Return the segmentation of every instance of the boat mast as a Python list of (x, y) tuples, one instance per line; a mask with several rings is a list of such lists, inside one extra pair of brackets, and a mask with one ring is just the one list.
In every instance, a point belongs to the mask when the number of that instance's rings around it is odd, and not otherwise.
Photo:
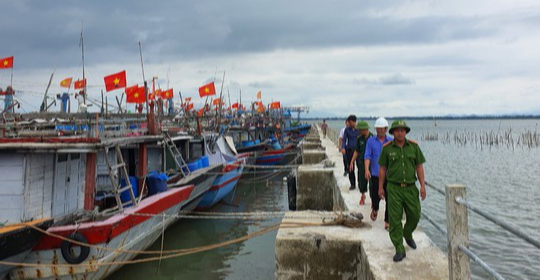
[(83, 90), (84, 94), (83, 95), (83, 104), (87, 105), (86, 104), (86, 101), (87, 89), (85, 73), (85, 62), (84, 47), (83, 28), (83, 24), (81, 28), (80, 44), (82, 52), (82, 66), (83, 84), (84, 82)]

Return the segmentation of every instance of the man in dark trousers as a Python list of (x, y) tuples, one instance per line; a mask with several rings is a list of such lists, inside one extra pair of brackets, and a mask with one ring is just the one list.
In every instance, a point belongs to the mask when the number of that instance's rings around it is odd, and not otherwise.
[(349, 168), (350, 168), (350, 172), (354, 172), (354, 163), (358, 164), (357, 165), (358, 171), (358, 184), (361, 195), (361, 198), (359, 202), (360, 205), (364, 205), (368, 186), (368, 179), (365, 178), (364, 174), (365, 170), (364, 163), (364, 156), (368, 139), (374, 135), (369, 131), (369, 124), (365, 121), (359, 121), (356, 127), (360, 132), (360, 133), (357, 139), (354, 154), (351, 162)]
[[(404, 239), (409, 247), (416, 250), (417, 246), (412, 235), (417, 226), (420, 219), (421, 207), (419, 196), (424, 200), (426, 195), (423, 164), (426, 160), (418, 144), (411, 140), (406, 139), (406, 134), (411, 130), (403, 120), (397, 120), (392, 123), (389, 133), (394, 136), (394, 140), (385, 144), (379, 159), (380, 170), (378, 174), (382, 177), (387, 176), (388, 205), (390, 228), (390, 238), (396, 250), (396, 253), (393, 259), (396, 263), (404, 259), (406, 256), (403, 240)], [(385, 193), (382, 180), (379, 183), (379, 194), (382, 199)], [(404, 227), (401, 222), (404, 210), (407, 218)], [(416, 186), (417, 178), (420, 183), (420, 191)]]
[(355, 115), (350, 115), (347, 119), (347, 126), (344, 131), (343, 139), (341, 145), (342, 150), (342, 154), (346, 156), (346, 161), (345, 168), (350, 170), (349, 168), (352, 163), (353, 167), (351, 172), (349, 172), (349, 176), (350, 186), (349, 190), (354, 190), (356, 187), (356, 179), (354, 169), (354, 162), (351, 161), (353, 157), (357, 139), (359, 135), (359, 131), (356, 127), (356, 123), (357, 119)]

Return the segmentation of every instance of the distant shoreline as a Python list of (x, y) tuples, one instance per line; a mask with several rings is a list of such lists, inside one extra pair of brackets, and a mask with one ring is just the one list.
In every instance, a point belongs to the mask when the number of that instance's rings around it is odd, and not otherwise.
[[(540, 119), (540, 115), (502, 115), (500, 116), (426, 116), (418, 117), (406, 116), (386, 117), (389, 119), (420, 120), (492, 120), (515, 119)], [(312, 120), (323, 120), (323, 119), (331, 121), (334, 120), (344, 120), (348, 117), (337, 117), (325, 118), (319, 117), (301, 118), (299, 119), (307, 121)], [(374, 120), (379, 117), (369, 117), (357, 116), (358, 119), (367, 120)]]

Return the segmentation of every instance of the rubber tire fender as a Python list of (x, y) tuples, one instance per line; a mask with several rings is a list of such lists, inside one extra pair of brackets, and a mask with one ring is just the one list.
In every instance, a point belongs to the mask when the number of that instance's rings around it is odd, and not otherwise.
[[(61, 246), (61, 252), (64, 259), (67, 263), (72, 264), (80, 264), (88, 258), (91, 249), (87, 246), (80, 246), (80, 255), (74, 255), (71, 249), (74, 245), (79, 246), (68, 241), (64, 239)], [(83, 243), (88, 243), (87, 239), (82, 233), (75, 232), (70, 235), (67, 238)]]

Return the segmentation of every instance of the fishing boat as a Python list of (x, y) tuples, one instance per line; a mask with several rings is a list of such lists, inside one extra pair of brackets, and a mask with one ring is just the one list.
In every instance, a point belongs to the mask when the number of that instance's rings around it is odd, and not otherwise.
[[(52, 219), (45, 218), (18, 224), (5, 225), (0, 228), (0, 261), (15, 263), (20, 263), (38, 242), (43, 233), (31, 228), (36, 227), (45, 230), (53, 223)], [(0, 265), (0, 279), (4, 279), (7, 274), (15, 266), (7, 265)]]
[(223, 162), (224, 165), (219, 174), (214, 181), (211, 188), (197, 207), (197, 210), (203, 210), (211, 207), (220, 201), (234, 189), (239, 179), (241, 178), (243, 170), (249, 156), (247, 153), (239, 154), (235, 154), (234, 145), (231, 145), (232, 141), (231, 137), (227, 142), (227, 137), (218, 136), (214, 143), (213, 147), (208, 147), (207, 154), (211, 155), (209, 158), (210, 162), (217, 162), (215, 163)]
[[(183, 158), (190, 159), (194, 139), (183, 134), (176, 137), (190, 149), (171, 144), (173, 140), (168, 134), (159, 132), (151, 135), (146, 117), (139, 115), (96, 116), (74, 115), (43, 114), (15, 116), (10, 122), (0, 124), (3, 136), (0, 140), (0, 163), (4, 166), (9, 165), (9, 175), (5, 183), (13, 186), (22, 185), (16, 196), (0, 195), (0, 200), (11, 199), (22, 203), (9, 203), (7, 209), (0, 214), (0, 219), (23, 216), (28, 221), (52, 216), (54, 223), (47, 230), (44, 237), (22, 261), (35, 267), (17, 267), (9, 272), (9, 279), (47, 278), (64, 279), (102, 279), (121, 266), (107, 263), (114, 260), (129, 260), (152, 244), (163, 230), (178, 219), (178, 213), (194, 209), (212, 185), (222, 164), (184, 171), (180, 167), (188, 168)], [(164, 160), (168, 155), (165, 151), (174, 146), (174, 160), (180, 159), (185, 164), (176, 164), (167, 178)], [(155, 171), (166, 177), (162, 180), (154, 180), (149, 171)], [(63, 238), (73, 239), (89, 246), (79, 246)], [(41, 268), (40, 264), (55, 265)], [(102, 198), (97, 193), (105, 193)]]

